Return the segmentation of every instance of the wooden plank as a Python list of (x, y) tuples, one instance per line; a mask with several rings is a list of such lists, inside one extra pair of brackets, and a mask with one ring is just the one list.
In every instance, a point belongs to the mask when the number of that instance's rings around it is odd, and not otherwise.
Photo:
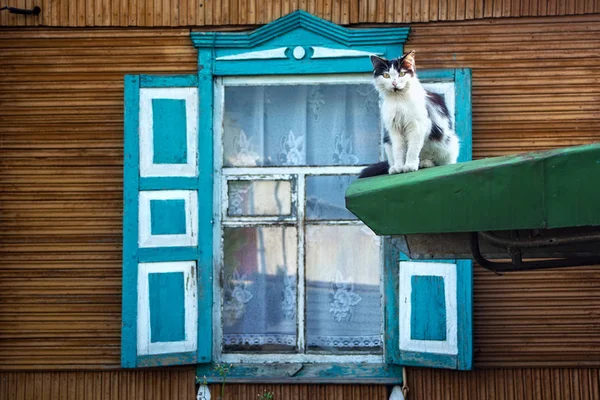
[(342, 3), (341, 5), (341, 0), (331, 0), (332, 4), (331, 21), (335, 23), (339, 24), (341, 20), (341, 9)]
[(456, 14), (455, 19), (458, 20), (464, 20), (466, 17), (466, 7), (465, 0), (456, 0), (457, 4), (456, 5)]
[[(437, 0), (429, 0), (429, 21), (438, 21), (439, 19), (439, 1)], [(467, 2), (471, 1), (473, 0), (467, 0)]]
[[(347, 0), (341, 0), (341, 11), (340, 24), (343, 25), (348, 25), (351, 21), (351, 4), (357, 3), (357, 1)], [(393, 20), (393, 12), (389, 19), (391, 23)], [(391, 5), (393, 11), (393, 0), (391, 0), (392, 6)]]
[(248, 2), (248, 16), (247, 23), (250, 24), (255, 24), (257, 20), (256, 0), (247, 0)]
[[(418, 22), (420, 21), (421, 11), (421, 2), (422, 1), (418, 0), (416, 1), (412, 1), (412, 10), (411, 21)], [(457, 0), (453, 0), (451, 1), (455, 1)]]

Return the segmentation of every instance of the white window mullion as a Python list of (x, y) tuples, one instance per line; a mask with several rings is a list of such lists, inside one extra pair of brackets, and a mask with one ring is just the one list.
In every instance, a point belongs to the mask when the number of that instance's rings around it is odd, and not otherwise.
[(306, 314), (305, 307), (305, 220), (305, 174), (298, 174), (297, 183), (297, 202), (298, 232), (298, 274), (297, 297), (297, 322), (298, 326), (297, 339), (298, 352), (303, 355), (306, 351), (305, 330), (305, 318)]
[(213, 127), (215, 140), (213, 141), (214, 159), (214, 182), (216, 183), (213, 189), (213, 259), (214, 265), (213, 272), (214, 276), (213, 283), (213, 325), (213, 356), (215, 360), (221, 359), (223, 338), (222, 313), (222, 301), (221, 281), (220, 277), (222, 265), (223, 253), (223, 228), (221, 224), (221, 219), (222, 211), (221, 204), (226, 202), (226, 192), (222, 194), (222, 187), (227, 188), (226, 181), (223, 176), (222, 160), (223, 154), (223, 119), (225, 98), (222, 78), (216, 78), (214, 86), (214, 112)]

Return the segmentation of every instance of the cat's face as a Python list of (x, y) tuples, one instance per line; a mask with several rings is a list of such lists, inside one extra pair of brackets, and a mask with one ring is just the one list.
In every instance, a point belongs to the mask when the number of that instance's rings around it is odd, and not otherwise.
[(371, 56), (371, 60), (374, 70), (374, 84), (379, 92), (398, 93), (404, 89), (415, 76), (415, 65), (414, 56), (415, 52), (414, 50), (397, 59), (391, 60), (375, 56)]

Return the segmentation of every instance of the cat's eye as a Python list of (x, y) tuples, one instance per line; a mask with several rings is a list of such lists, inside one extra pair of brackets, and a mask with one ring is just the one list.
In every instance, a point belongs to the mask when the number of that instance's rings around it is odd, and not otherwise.
[(405, 71), (400, 71), (399, 74), (400, 76), (404, 76), (405, 75)]
[(387, 79), (391, 77), (390, 76), (388, 73), (384, 73), (383, 76), (383, 77)]

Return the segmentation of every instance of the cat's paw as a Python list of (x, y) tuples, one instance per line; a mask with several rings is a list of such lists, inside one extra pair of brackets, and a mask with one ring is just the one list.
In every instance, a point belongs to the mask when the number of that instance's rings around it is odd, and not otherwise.
[(418, 164), (414, 163), (406, 163), (402, 169), (401, 173), (402, 172), (410, 172), (417, 171), (419, 167)]
[(397, 165), (390, 166), (389, 170), (388, 171), (389, 174), (396, 174), (404, 172), (404, 167), (401, 165), (395, 164)]
[(428, 168), (435, 167), (435, 165), (433, 161), (428, 159), (422, 159), (419, 164), (419, 168)]

